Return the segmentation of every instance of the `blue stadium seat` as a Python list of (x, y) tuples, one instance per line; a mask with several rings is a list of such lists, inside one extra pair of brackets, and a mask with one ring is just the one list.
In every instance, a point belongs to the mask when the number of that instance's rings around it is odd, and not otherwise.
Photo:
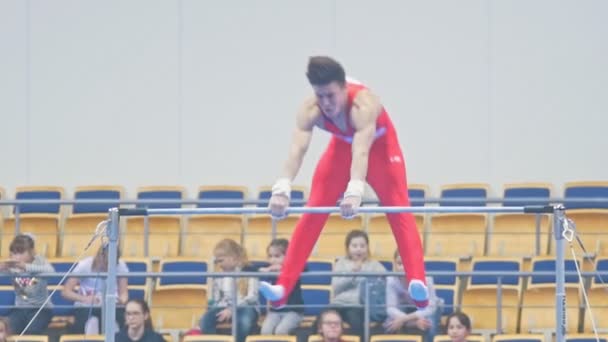
[[(478, 183), (464, 183), (462, 184), (449, 184), (441, 187), (440, 204), (442, 206), (485, 206), (489, 190), (489, 185)], [(455, 198), (459, 198), (463, 199), (470, 198), (470, 201), (464, 200), (452, 200)]]
[(14, 306), (15, 300), (15, 292), (14, 288), (10, 287), (4, 287), (0, 288), (0, 316), (4, 316), (4, 317), (8, 316), (10, 309)]
[[(53, 306), (52, 311), (54, 316), (72, 316), (74, 313), (74, 302), (66, 299), (61, 295), (61, 289), (56, 290), (51, 297), (51, 301)], [(53, 289), (49, 286), (49, 295)]]
[(74, 200), (115, 200), (115, 203), (102, 204), (102, 203), (97, 204), (93, 203), (75, 203), (72, 208), (72, 214), (95, 214), (93, 213), (107, 214), (110, 208), (119, 206), (118, 201), (120, 201), (124, 192), (123, 188), (119, 186), (82, 186), (76, 188), (74, 192)]
[[(72, 266), (76, 260), (71, 258), (58, 258), (56, 259), (48, 259), (49, 262), (53, 267), (56, 273), (66, 274)], [(51, 277), (47, 279), (48, 286), (53, 286), (64, 285), (59, 283), (61, 280), (62, 276), (58, 276), (56, 277)], [(65, 279), (64, 282), (65, 284)]]
[[(333, 259), (313, 259), (315, 258), (307, 260), (306, 267), (307, 271), (314, 272), (331, 272), (333, 269)], [(302, 285), (331, 285), (331, 276), (304, 276), (300, 278)]]
[(409, 196), (411, 206), (425, 206), (425, 199), (429, 193), (429, 189), (428, 185), (420, 184), (408, 184), (408, 198)]
[[(426, 257), (424, 262), (425, 266), (426, 272), (457, 272), (459, 260), (456, 258), (454, 258)], [(457, 277), (454, 275), (434, 275), (433, 280), (435, 285), (455, 285), (457, 281)]]
[(331, 296), (331, 286), (308, 285), (310, 286), (302, 286), (302, 293), (304, 304), (305, 304), (304, 315), (307, 316), (316, 318), (320, 312), (324, 309), (330, 304)]
[[(151, 268), (149, 259), (141, 258), (124, 258), (122, 259), (126, 264), (129, 272), (149, 272)], [(144, 275), (140, 277), (129, 277), (128, 280), (129, 288), (137, 287), (140, 288), (147, 286), (147, 279)]]
[[(503, 206), (515, 206), (538, 205), (549, 205), (549, 199), (551, 194), (552, 188), (551, 184), (547, 183), (518, 183), (516, 184), (507, 184), (504, 186), (503, 197), (506, 200), (503, 204)], [(526, 199), (531, 199), (527, 201)]]
[[(307, 188), (303, 186), (292, 186), (291, 193), (291, 201), (294, 202), (292, 206), (295, 207), (299, 207), (303, 206), (303, 203), (298, 203), (298, 202), (303, 202), (307, 200)], [(272, 194), (271, 186), (263, 186), (258, 189), (258, 200), (262, 201), (264, 202), (259, 203), (258, 207), (268, 207), (268, 201)]]
[[(169, 259), (161, 261), (160, 268), (160, 272), (170, 273), (171, 272), (208, 272), (208, 264), (204, 261), (193, 259)], [(162, 286), (177, 285), (205, 285), (207, 282), (207, 276), (182, 276), (178, 277), (160, 276), (158, 279), (158, 285)]]
[[(15, 200), (59, 200), (63, 198), (64, 190), (62, 187), (46, 186), (29, 186), (25, 187), (20, 187), (16, 188)], [(41, 203), (39, 204), (25, 204), (19, 205), (19, 210), (20, 214), (60, 214), (60, 204), (49, 204)]]
[(577, 202), (571, 201), (572, 199), (595, 198), (593, 197), (602, 198), (608, 198), (608, 182), (603, 181), (599, 182), (570, 182), (565, 184), (564, 191), (565, 202), (564, 204), (567, 210), (570, 209), (608, 209), (608, 202), (599, 202), (595, 201)]
[[(230, 200), (239, 201), (243, 201), (247, 199), (248, 191), (246, 187), (242, 186), (235, 186), (221, 185), (219, 186), (203, 186), (199, 187), (198, 196), (198, 200), (215, 200), (226, 201)], [(234, 208), (243, 207), (243, 203), (199, 203), (196, 207), (203, 208), (210, 208), (229, 207)]]
[(493, 337), (493, 342), (544, 342), (545, 340), (544, 335), (540, 334), (514, 334), (510, 335), (497, 335)]
[(565, 342), (608, 342), (608, 336), (601, 334), (598, 336), (600, 340), (596, 339), (596, 338), (594, 334), (572, 334), (565, 337)]
[[(142, 187), (137, 190), (137, 199), (140, 200), (182, 200), (185, 195), (185, 191), (182, 187), (166, 186), (153, 186), (149, 187)], [(168, 203), (138, 204), (137, 208), (161, 209), (182, 208), (180, 203)]]
[[(518, 258), (503, 258), (479, 257), (472, 260), (472, 269), (474, 273), (468, 280), (466, 288), (463, 290), (461, 308), (465, 312), (471, 317), (475, 317), (475, 328), (482, 330), (494, 330), (499, 333), (517, 333), (518, 323), (517, 317), (519, 310), (520, 295), (523, 282), (523, 278), (516, 276), (505, 276), (501, 278), (501, 293), (498, 292), (498, 276), (475, 274), (475, 272), (505, 272), (516, 273), (522, 271), (522, 260)], [(497, 298), (500, 293), (502, 320), (497, 328)]]

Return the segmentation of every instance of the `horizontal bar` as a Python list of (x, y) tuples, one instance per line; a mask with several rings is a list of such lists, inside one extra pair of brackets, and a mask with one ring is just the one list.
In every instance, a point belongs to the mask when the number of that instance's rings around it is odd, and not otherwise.
[[(118, 277), (134, 278), (135, 277), (162, 277), (177, 278), (184, 277), (203, 276), (211, 278), (220, 277), (265, 277), (279, 274), (276, 272), (217, 272), (209, 271), (207, 272), (137, 272), (117, 273)], [(536, 272), (528, 271), (426, 271), (427, 276), (494, 276), (502, 278), (516, 276), (522, 277), (533, 276), (555, 276), (555, 271), (540, 271)], [(308, 271), (300, 273), (302, 277), (328, 276), (345, 277), (359, 276), (366, 277), (370, 277), (403, 276), (403, 272), (392, 271), (376, 272), (346, 272), (324, 271)], [(70, 274), (69, 277), (76, 278), (92, 278), (96, 277), (103, 278), (107, 277), (107, 272), (101, 272), (97, 273), (80, 273)], [(608, 271), (602, 272), (581, 272), (582, 277), (608, 276)], [(65, 273), (40, 273), (35, 277), (43, 278), (62, 277)], [(576, 276), (579, 274), (575, 271), (566, 271), (564, 275), (571, 276)], [(11, 276), (0, 276), (0, 278), (11, 278)]]
[[(258, 205), (267, 204), (269, 200), (251, 199), (240, 200), (234, 199), (147, 199), (123, 199), (119, 200), (105, 199), (9, 199), (0, 199), (0, 205), (42, 204), (59, 204), (63, 205), (84, 204), (227, 204)], [(410, 198), (411, 202), (422, 203), (439, 203), (443, 202), (452, 203), (468, 203), (472, 202), (493, 203), (519, 203), (523, 202), (533, 204), (558, 203), (564, 202), (575, 203), (608, 203), (608, 197), (588, 197), (566, 198), (561, 197), (549, 198), (515, 197), (505, 198), (467, 197), (441, 198), (415, 198)], [(378, 200), (374, 198), (363, 198), (363, 204), (379, 204)], [(294, 199), (290, 203), (304, 204), (306, 200), (301, 200)]]
[[(123, 204), (127, 205), (132, 204), (182, 204), (186, 205), (195, 204), (213, 204), (217, 205), (221, 204), (246, 205), (267, 205), (269, 200), (249, 199), (244, 200), (228, 199), (204, 199), (200, 200), (192, 199), (144, 199), (140, 200), (130, 199), (115, 200), (109, 199), (61, 199), (25, 199), (21, 200), (0, 200), (0, 205), (44, 204), (56, 204), (63, 205), (86, 204), (109, 204), (113, 205), (118, 204)], [(305, 204), (306, 200), (299, 200), (295, 199), (290, 202), (297, 204)], [(370, 199), (365, 203), (378, 203), (378, 200)]]
[[(357, 213), (401, 213), (405, 212), (414, 213), (524, 213), (524, 207), (427, 207), (360, 207)], [(200, 208), (168, 209), (137, 209), (133, 210), (129, 209), (121, 209), (120, 216), (135, 216), (140, 215), (144, 212), (151, 216), (158, 215), (190, 215), (213, 214), (270, 214), (270, 210), (264, 207), (254, 208), (243, 207), (241, 208)], [(288, 214), (313, 213), (319, 214), (324, 213), (340, 213), (340, 207), (291, 207), (287, 211)]]

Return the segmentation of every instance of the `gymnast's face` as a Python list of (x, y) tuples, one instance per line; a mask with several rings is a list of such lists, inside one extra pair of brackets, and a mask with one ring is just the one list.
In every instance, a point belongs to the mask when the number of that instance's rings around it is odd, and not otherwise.
[(312, 85), (317, 99), (317, 104), (324, 114), (330, 118), (337, 118), (344, 110), (346, 106), (348, 94), (345, 84), (341, 84), (338, 82), (334, 81), (326, 85)]

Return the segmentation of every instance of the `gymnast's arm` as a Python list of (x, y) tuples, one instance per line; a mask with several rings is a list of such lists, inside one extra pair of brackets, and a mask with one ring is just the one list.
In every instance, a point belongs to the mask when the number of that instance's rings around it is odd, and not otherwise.
[(382, 106), (378, 97), (368, 90), (361, 90), (357, 95), (353, 101), (353, 107), (351, 110), (351, 120), (355, 133), (353, 137), (352, 150), (351, 181), (360, 182), (365, 181), (367, 173), (369, 151), (374, 140), (376, 129), (376, 121), (382, 110)]
[(288, 156), (283, 168), (282, 177), (290, 182), (295, 178), (300, 169), (304, 156), (307, 151), (311, 141), (313, 128), (320, 114), (319, 109), (314, 98), (312, 98), (304, 102), (297, 115), (296, 120), (296, 126), (293, 132), (291, 144), (289, 149)]

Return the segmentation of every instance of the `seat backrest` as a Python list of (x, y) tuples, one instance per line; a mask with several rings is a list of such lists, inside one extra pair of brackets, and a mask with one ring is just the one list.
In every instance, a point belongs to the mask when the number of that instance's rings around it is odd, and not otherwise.
[(492, 340), (492, 342), (544, 342), (544, 335), (540, 334), (513, 334), (511, 335), (507, 334), (505, 335), (495, 335)]
[[(429, 272), (437, 271), (438, 272), (456, 272), (457, 270), (459, 261), (458, 258), (435, 258), (427, 257), (424, 262), (426, 271)], [(435, 285), (455, 285), (457, 278), (455, 275), (433, 275), (433, 281)]]
[(429, 192), (429, 186), (422, 184), (408, 184), (408, 195), (410, 200), (411, 206), (424, 206), (425, 204), (424, 200)]
[[(489, 185), (480, 183), (465, 183), (461, 184), (452, 184), (441, 186), (440, 205), (443, 206), (486, 206), (486, 201), (489, 190)], [(462, 200), (454, 200), (457, 198)], [(469, 198), (471, 200), (465, 200)]]
[[(51, 301), (53, 305), (52, 308), (53, 315), (58, 316), (72, 316), (74, 313), (74, 302), (66, 299), (62, 296), (61, 292), (58, 288), (57, 292), (56, 290), (51, 297)], [(49, 293), (51, 293), (53, 289), (52, 287), (49, 287)]]
[[(472, 263), (472, 272), (517, 272), (521, 271), (521, 260), (508, 258), (481, 258), (479, 259), (474, 259)], [(475, 275), (475, 274), (470, 277), (469, 284), (474, 286), (477, 285), (493, 285), (498, 284), (498, 276), (486, 275)], [(501, 277), (501, 283), (504, 285), (508, 285), (519, 286), (521, 283), (521, 277), (515, 276), (505, 276)]]
[[(290, 197), (291, 204), (290, 205), (294, 207), (299, 207), (303, 206), (307, 198), (307, 189), (302, 186), (292, 186)], [(269, 199), (272, 195), (272, 191), (271, 186), (263, 186), (258, 189), (258, 200), (262, 202), (258, 204), (258, 207), (267, 207)]]
[(12, 306), (14, 306), (15, 300), (15, 293), (14, 289), (9, 287), (5, 287), (0, 289), (0, 316), (8, 317), (6, 316), (8, 316)]
[(309, 286), (302, 286), (302, 296), (304, 304), (305, 304), (304, 313), (305, 316), (317, 316), (330, 304), (331, 296), (331, 286), (307, 285)]
[(538, 205), (548, 205), (552, 188), (550, 183), (519, 183), (517, 184), (506, 184), (504, 187), (503, 197), (505, 201), (502, 206), (515, 206)]
[[(67, 259), (69, 258), (64, 259), (58, 258), (60, 259), (49, 259), (49, 263), (53, 266), (55, 272), (64, 274), (68, 272), (74, 263), (77, 262), (75, 259)], [(60, 285), (59, 283), (62, 277), (60, 275), (55, 277), (51, 277), (47, 279), (47, 284), (50, 286), (55, 286)], [(65, 282), (61, 285), (65, 284)]]
[[(556, 284), (556, 278), (555, 273), (556, 265), (556, 261), (554, 258), (542, 257), (532, 258), (532, 272), (554, 272), (550, 275), (533, 275), (531, 276), (529, 285), (548, 284)], [(578, 263), (580, 268), (580, 263), (572, 259), (566, 259), (564, 262), (565, 273), (576, 272), (576, 266), (575, 262)], [(565, 283), (578, 284), (579, 282), (577, 275), (565, 275)]]
[(236, 208), (244, 206), (242, 201), (246, 200), (248, 195), (248, 191), (246, 187), (242, 186), (203, 186), (199, 187), (198, 195), (198, 199), (211, 201), (215, 200), (222, 201), (231, 201), (240, 202), (242, 203), (201, 203), (197, 204), (197, 207), (202, 208), (216, 208), (225, 207)]
[(457, 285), (451, 285), (445, 286), (438, 285), (440, 286), (435, 286), (435, 290), (437, 297), (442, 299), (443, 303), (442, 316), (447, 316), (455, 311), (456, 301), (458, 298), (458, 289)]
[(75, 200), (116, 200), (116, 203), (75, 203), (72, 208), (72, 213), (76, 214), (103, 213), (107, 213), (110, 208), (119, 206), (118, 203), (122, 198), (124, 191), (123, 187), (115, 186), (84, 186), (75, 188), (74, 197)]
[[(160, 268), (160, 272), (208, 272), (208, 266), (207, 262), (196, 259), (182, 259), (180, 260), (172, 259), (161, 260)], [(205, 285), (207, 282), (207, 276), (188, 276), (178, 277), (160, 276), (157, 280), (157, 287), (176, 285)]]
[(604, 285), (608, 284), (608, 275), (602, 275), (602, 273), (608, 273), (608, 257), (599, 257), (596, 261), (596, 271), (600, 274), (596, 274), (593, 278), (592, 285)]
[(103, 335), (62, 335), (59, 341), (62, 342), (86, 342), (101, 341), (105, 341), (105, 336)]
[[(59, 200), (63, 199), (64, 189), (60, 187), (48, 186), (30, 186), (26, 187), (18, 187), (16, 190), (15, 199), (20, 200)], [(61, 207), (59, 204), (48, 203), (33, 203), (31, 204), (23, 204), (19, 205), (19, 212), (22, 214), (28, 213), (51, 214), (59, 214)], [(16, 212), (16, 206), (12, 211)]]
[(608, 337), (604, 334), (599, 334), (597, 339), (594, 334), (572, 334), (565, 337), (565, 342), (608, 342)]
[(128, 298), (131, 299), (135, 299), (146, 300), (146, 290), (143, 288), (128, 288)]
[[(333, 261), (330, 259), (325, 260), (319, 259), (309, 259), (306, 263), (306, 270), (312, 272), (321, 272), (325, 271), (330, 272), (333, 270)], [(331, 285), (331, 276), (305, 276), (300, 278), (302, 285)]]
[[(150, 187), (142, 187), (137, 190), (137, 200), (170, 200), (175, 201), (182, 200), (185, 195), (185, 191), (182, 187), (162, 186), (154, 186)], [(162, 209), (180, 208), (183, 206), (179, 203), (169, 203), (171, 202), (163, 203), (159, 203), (137, 204), (137, 208)]]
[(564, 203), (566, 209), (608, 209), (608, 201), (605, 202), (589, 200), (589, 201), (576, 202), (571, 200), (577, 199), (592, 198), (608, 198), (608, 182), (600, 182), (570, 182), (565, 184), (564, 193), (565, 202)]
[[(150, 261), (146, 259), (136, 258), (121, 258), (126, 264), (129, 272), (150, 272)], [(147, 278), (144, 276), (139, 277), (129, 277), (128, 280), (129, 287), (136, 286), (145, 286), (147, 282)]]

